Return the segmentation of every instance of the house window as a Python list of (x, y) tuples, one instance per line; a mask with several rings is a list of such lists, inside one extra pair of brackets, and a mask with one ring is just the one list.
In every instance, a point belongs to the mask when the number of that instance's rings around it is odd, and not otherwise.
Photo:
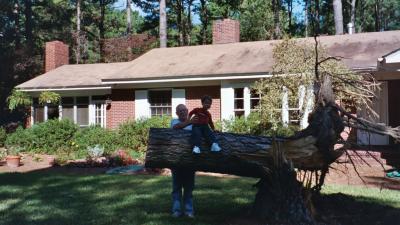
[(44, 122), (44, 106), (40, 105), (38, 101), (38, 98), (33, 98), (33, 113), (32, 111), (33, 121), (36, 123)]
[(84, 127), (88, 126), (89, 124), (89, 98), (87, 97), (77, 97), (76, 99), (77, 113), (76, 111), (77, 115), (76, 118), (77, 118), (76, 122), (79, 126)]
[(59, 117), (59, 106), (55, 104), (48, 104), (47, 107), (47, 118), (48, 120), (53, 119), (58, 119)]
[(64, 119), (68, 119), (72, 121), (74, 121), (74, 98), (72, 97), (64, 97), (61, 99), (62, 109), (62, 118)]
[(257, 110), (257, 108), (260, 102), (260, 96), (256, 91), (252, 89), (250, 95), (250, 110), (253, 111)]
[(170, 116), (172, 111), (172, 94), (171, 90), (165, 90), (161, 91), (149, 91), (149, 99), (151, 116), (166, 116), (166, 115)]
[(244, 105), (244, 88), (235, 88), (234, 91), (234, 113), (235, 117), (244, 116), (245, 112)]
[(92, 122), (94, 122), (94, 124), (103, 127), (105, 127), (106, 117), (106, 107), (105, 100), (106, 100), (105, 96), (92, 96), (92, 101), (94, 112), (94, 117)]

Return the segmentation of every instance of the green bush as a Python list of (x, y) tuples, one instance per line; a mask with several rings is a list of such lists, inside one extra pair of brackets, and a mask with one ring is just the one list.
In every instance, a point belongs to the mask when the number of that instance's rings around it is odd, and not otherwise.
[(109, 154), (115, 151), (119, 147), (118, 140), (117, 132), (99, 127), (100, 126), (90, 126), (90, 127), (78, 130), (74, 136), (70, 143), (71, 147), (77, 149), (80, 153), (80, 157), (87, 156), (88, 151), (88, 147), (94, 147), (98, 145), (104, 148), (104, 153)]
[(24, 129), (20, 127), (12, 134), (8, 136), (6, 141), (6, 145), (13, 146), (18, 146), (22, 147), (26, 151), (30, 151), (38, 153), (43, 153), (52, 154), (56, 153), (60, 149), (64, 149), (69, 148), (68, 144), (71, 140), (78, 128), (74, 123), (69, 120), (59, 120), (49, 120), (45, 122), (34, 125), (30, 128), (24, 130)]
[(7, 136), (5, 128), (1, 127), (0, 128), (0, 147), (4, 147), (4, 146)]
[(298, 126), (291, 125), (287, 126), (283, 126), (283, 124), (278, 124), (277, 129), (272, 129), (270, 124), (262, 124), (259, 114), (255, 113), (251, 113), (248, 117), (237, 117), (230, 120), (226, 120), (222, 121), (222, 125), (224, 132), (229, 132), (243, 134), (259, 135), (270, 136), (276, 136), (285, 137), (292, 136), (299, 129)]
[(143, 119), (135, 121), (128, 121), (120, 125), (118, 130), (119, 140), (121, 147), (131, 150), (141, 152), (145, 152), (147, 148), (148, 133), (150, 128), (169, 128), (170, 126), (171, 117), (154, 117), (147, 119)]
[(22, 147), (24, 151), (30, 151), (34, 148), (36, 141), (36, 140), (31, 128), (27, 129), (22, 128), (24, 127), (19, 126), (14, 132), (8, 135), (7, 136), (5, 143), (6, 146), (9, 147), (18, 146)]

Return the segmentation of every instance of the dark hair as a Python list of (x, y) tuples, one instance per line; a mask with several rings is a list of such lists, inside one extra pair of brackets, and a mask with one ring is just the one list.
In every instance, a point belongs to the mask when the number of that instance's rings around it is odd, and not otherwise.
[(204, 101), (209, 100), (211, 103), (212, 101), (212, 100), (211, 96), (207, 95), (205, 95), (201, 98), (201, 102), (204, 103)]

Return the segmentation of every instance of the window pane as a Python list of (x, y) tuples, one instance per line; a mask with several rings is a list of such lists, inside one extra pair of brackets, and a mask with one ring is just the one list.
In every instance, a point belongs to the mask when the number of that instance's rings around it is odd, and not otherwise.
[(63, 97), (62, 100), (62, 105), (66, 104), (73, 105), (74, 104), (74, 100), (73, 97)]
[(243, 98), (243, 92), (244, 88), (235, 88), (234, 91), (234, 98)]
[(49, 121), (51, 119), (55, 119), (59, 118), (59, 110), (58, 106), (50, 105), (47, 107), (47, 113)]
[(83, 105), (89, 104), (89, 98), (87, 97), (77, 97), (77, 104), (85, 104)]
[(88, 125), (89, 123), (89, 114), (88, 105), (78, 105), (77, 108), (77, 124), (80, 125)]
[(165, 91), (149, 91), (149, 100), (151, 112), (151, 116), (171, 115), (172, 108), (172, 92), (169, 90)]
[(34, 110), (34, 116), (33, 114), (34, 119), (34, 123), (37, 123), (44, 122), (44, 108), (42, 107), (35, 107)]
[(62, 118), (64, 119), (68, 119), (72, 121), (74, 121), (74, 117), (73, 113), (74, 109), (73, 111), (73, 106), (63, 106), (62, 109)]
[(105, 100), (106, 98), (107, 97), (103, 95), (101, 96), (92, 96), (92, 100)]
[(244, 111), (235, 111), (235, 115), (236, 117), (243, 116), (244, 116)]
[(257, 94), (256, 90), (252, 89), (251, 90), (251, 98), (259, 98), (260, 97), (259, 94)]
[(239, 100), (235, 100), (234, 103), (234, 109), (244, 109), (244, 100), (242, 99), (237, 99)]
[(251, 109), (255, 109), (259, 104), (259, 101), (261, 100), (257, 99), (251, 99), (251, 106), (250, 104)]

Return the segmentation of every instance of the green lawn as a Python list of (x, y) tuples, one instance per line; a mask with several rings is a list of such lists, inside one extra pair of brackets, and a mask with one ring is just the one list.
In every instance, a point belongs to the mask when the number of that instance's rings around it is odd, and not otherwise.
[[(33, 172), (24, 174), (14, 174), (6, 173), (0, 174), (0, 224), (75, 224), (148, 224), (228, 224), (232, 221), (240, 221), (249, 210), (255, 195), (255, 189), (251, 187), (257, 180), (249, 178), (221, 178), (198, 176), (196, 182), (194, 197), (196, 216), (194, 220), (183, 218), (170, 218), (171, 190), (171, 177), (160, 176), (140, 175), (135, 176), (115, 175), (70, 175), (51, 172)], [(364, 201), (387, 205), (394, 208), (400, 208), (400, 197), (399, 192), (360, 188), (346, 188), (338, 186), (329, 186), (325, 192), (329, 193), (340, 192), (360, 196), (360, 201)]]

